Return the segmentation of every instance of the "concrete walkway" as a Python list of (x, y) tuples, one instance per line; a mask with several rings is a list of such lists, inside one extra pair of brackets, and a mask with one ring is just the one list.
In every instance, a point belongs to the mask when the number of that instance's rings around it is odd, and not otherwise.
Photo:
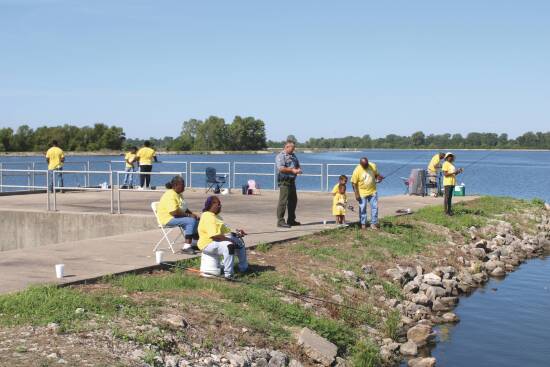
[[(146, 268), (154, 265), (153, 247), (161, 235), (159, 229), (142, 231), (137, 226), (133, 232), (103, 238), (99, 233), (97, 238), (33, 247), (1, 252), (0, 263), (0, 294), (23, 289), (32, 284), (82, 281), (106, 275)], [(233, 228), (244, 228), (249, 234), (246, 240), (248, 246), (269, 242), (285, 240), (317, 232), (334, 226), (331, 214), (331, 195), (324, 193), (299, 193), (298, 219), (304, 225), (287, 229), (276, 228), (275, 210), (277, 202), (277, 193), (268, 191), (260, 195), (246, 196), (235, 194), (220, 196), (223, 204), (222, 215), (226, 223)], [(78, 216), (84, 213), (109, 213), (110, 197), (107, 192), (74, 192), (57, 195), (58, 210)], [(146, 216), (155, 222), (150, 209), (150, 203), (159, 199), (162, 192), (123, 192), (121, 198), (123, 213)], [(409, 208), (415, 210), (428, 205), (442, 204), (442, 199), (411, 196), (380, 197), (380, 216), (393, 215), (398, 208)], [(45, 211), (46, 194), (34, 194), (0, 197), (0, 210), (35, 211)], [(202, 190), (187, 190), (184, 195), (187, 203), (193, 211), (200, 212), (206, 196)], [(60, 281), (55, 278), (54, 264), (64, 263), (66, 278)], [(166, 252), (165, 260), (171, 261), (189, 258), (182, 254), (173, 254)], [(356, 213), (348, 211), (348, 220), (354, 221), (358, 218)], [(113, 214), (112, 221), (120, 220), (121, 215)], [(331, 221), (324, 226), (323, 220)], [(456, 198), (461, 200), (474, 198)]]

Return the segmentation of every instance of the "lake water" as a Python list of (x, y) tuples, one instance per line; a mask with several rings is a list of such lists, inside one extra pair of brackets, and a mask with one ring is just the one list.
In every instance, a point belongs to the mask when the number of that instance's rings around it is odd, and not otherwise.
[[(457, 167), (465, 167), (465, 173), (459, 177), (458, 181), (465, 184), (467, 193), (474, 194), (502, 195), (524, 198), (538, 197), (550, 201), (550, 152), (512, 151), (455, 151)], [(425, 168), (435, 151), (385, 150), (368, 150), (360, 152), (297, 153), (304, 166), (304, 173), (308, 175), (298, 178), (298, 188), (304, 190), (327, 190), (327, 172), (330, 176), (328, 184), (329, 189), (337, 180), (337, 175), (342, 174), (350, 175), (359, 158), (366, 155), (373, 162), (377, 164), (380, 172), (388, 177), (379, 187), (379, 194), (383, 196), (404, 193), (403, 177), (408, 176), (412, 168)], [(233, 162), (263, 163), (274, 163), (274, 154), (248, 155), (227, 154), (223, 155), (158, 155), (162, 163), (154, 165), (154, 171), (186, 172), (188, 182), (197, 187), (204, 187), (204, 169), (210, 165), (220, 172), (229, 172), (229, 166), (240, 174), (231, 177), (233, 187), (238, 188), (251, 178), (256, 180), (262, 188), (273, 188), (273, 165), (241, 164), (233, 166)], [(65, 170), (83, 170), (86, 164), (80, 162), (91, 161), (90, 170), (123, 170), (123, 163), (108, 163), (122, 160), (121, 156), (74, 156), (68, 155)], [(35, 169), (45, 169), (46, 166), (42, 157), (1, 157), (0, 162), (5, 169), (25, 168), (35, 161)], [(85, 179), (83, 174), (65, 174), (65, 184), (72, 186), (83, 186)], [(8, 173), (3, 173), (3, 183), (24, 184), (31, 181), (28, 176), (12, 176)], [(95, 185), (109, 180), (106, 174), (91, 174), (90, 184)], [(153, 176), (153, 184), (159, 186), (168, 180), (166, 176)], [(44, 184), (44, 175), (36, 175), (34, 179), (36, 184)], [(202, 164), (196, 163), (190, 165), (189, 162), (219, 162)], [(344, 163), (350, 166), (337, 166)], [(247, 174), (258, 173), (263, 175)]]
[(534, 367), (546, 367), (550, 365), (550, 258), (535, 259), (528, 262), (502, 280), (492, 280), (468, 297), (462, 297), (455, 311), (462, 321), (454, 326), (442, 326), (437, 329), (438, 343), (432, 353), (437, 360), (437, 365), (449, 367), (470, 366), (488, 366), (511, 367), (523, 366)]

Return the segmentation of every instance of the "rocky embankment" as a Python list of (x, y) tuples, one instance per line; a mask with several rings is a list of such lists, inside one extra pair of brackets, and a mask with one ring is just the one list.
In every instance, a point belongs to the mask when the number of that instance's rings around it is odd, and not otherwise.
[(459, 296), (468, 294), (488, 281), (490, 277), (503, 277), (508, 273), (513, 271), (525, 260), (541, 255), (550, 248), (550, 217), (546, 213), (540, 218), (530, 218), (540, 220), (537, 227), (538, 231), (537, 235), (518, 234), (511, 223), (501, 221), (478, 230), (473, 227), (469, 229), (470, 244), (459, 246), (451, 242), (447, 252), (448, 258), (444, 259), (443, 264), (428, 271), (421, 265), (411, 266), (399, 265), (386, 271), (386, 275), (402, 288), (404, 296), (403, 301), (387, 300), (401, 312), (403, 325), (406, 325), (406, 337), (402, 336), (402, 344), (389, 339), (381, 340), (381, 355), (387, 361), (398, 361), (407, 357), (409, 366), (416, 367), (436, 366), (436, 359), (428, 356), (427, 345), (434, 342), (435, 334), (431, 328), (435, 324), (459, 322), (458, 318), (452, 311), (459, 301)]

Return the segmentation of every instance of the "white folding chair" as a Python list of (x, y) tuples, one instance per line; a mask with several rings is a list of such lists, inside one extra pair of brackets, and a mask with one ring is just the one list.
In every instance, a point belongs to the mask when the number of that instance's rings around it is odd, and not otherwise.
[[(174, 248), (177, 240), (181, 237), (185, 237), (185, 232), (183, 228), (179, 226), (166, 226), (161, 224), (157, 213), (157, 209), (159, 202), (151, 202), (151, 208), (155, 216), (158, 225), (163, 235), (161, 239), (157, 243), (152, 251), (154, 252), (160, 249), (171, 249), (172, 253), (176, 253), (176, 250)], [(169, 234), (175, 229), (179, 229), (180, 232), (174, 240), (169, 239)], [(168, 247), (166, 248), (160, 248), (162, 241), (167, 241)]]

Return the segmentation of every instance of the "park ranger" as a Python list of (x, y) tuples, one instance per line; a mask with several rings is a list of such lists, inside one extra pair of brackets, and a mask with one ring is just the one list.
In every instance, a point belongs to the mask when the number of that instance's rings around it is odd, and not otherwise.
[[(284, 146), (284, 150), (277, 155), (276, 160), (276, 164), (278, 172), (279, 200), (277, 210), (277, 226), (284, 228), (300, 225), (300, 223), (296, 221), (296, 216), (295, 212), (298, 200), (296, 190), (296, 185), (295, 183), (297, 175), (301, 174), (302, 172), (299, 161), (294, 153), (295, 149), (295, 145), (294, 141), (287, 141)], [(284, 216), (287, 209), (288, 211), (287, 221), (285, 222)]]

